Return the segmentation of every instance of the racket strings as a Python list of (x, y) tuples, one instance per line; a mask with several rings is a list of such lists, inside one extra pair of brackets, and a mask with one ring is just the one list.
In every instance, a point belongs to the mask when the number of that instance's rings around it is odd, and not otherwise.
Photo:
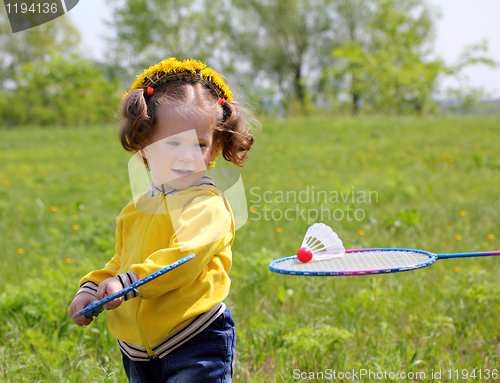
[(431, 262), (431, 257), (427, 254), (414, 251), (388, 250), (371, 250), (369, 251), (350, 252), (339, 258), (328, 258), (314, 262), (302, 263), (295, 258), (287, 259), (274, 265), (275, 269), (290, 272), (333, 273), (331, 272), (347, 273), (364, 273), (383, 272), (387, 270), (406, 268), (412, 268), (419, 265)]

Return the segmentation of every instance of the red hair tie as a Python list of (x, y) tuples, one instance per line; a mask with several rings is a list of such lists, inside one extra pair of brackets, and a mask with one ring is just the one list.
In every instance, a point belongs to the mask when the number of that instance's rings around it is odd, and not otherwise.
[(147, 90), (146, 95), (148, 96), (152, 96), (154, 91), (155, 90), (151, 87), (147, 87)]
[(222, 106), (224, 106), (225, 103), (225, 99), (223, 97), (219, 97), (219, 104)]

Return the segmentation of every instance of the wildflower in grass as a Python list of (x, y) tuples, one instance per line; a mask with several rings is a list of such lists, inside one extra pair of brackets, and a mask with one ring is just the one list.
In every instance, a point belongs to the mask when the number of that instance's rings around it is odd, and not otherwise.
[(72, 230), (76, 231), (79, 230), (80, 227), (78, 227), (80, 226), (75, 224), (71, 226)]
[(56, 212), (58, 210), (57, 207), (53, 206), (51, 206), (50, 209), (51, 212)]
[(72, 218), (73, 220), (77, 220), (78, 219), (78, 215), (73, 215)]
[(14, 233), (13, 232), (9, 232), (8, 235), (10, 238), (14, 237)]
[(363, 230), (358, 230), (357, 233), (359, 236), (364, 236), (365, 235), (365, 231)]
[(72, 259), (70, 258), (65, 258), (64, 262), (67, 264), (71, 264), (72, 263)]
[(257, 208), (255, 206), (251, 206), (250, 209), (250, 211), (254, 213), (257, 212)]
[(282, 233), (283, 231), (284, 230), (280, 227), (278, 227), (275, 229), (276, 233)]
[(488, 234), (487, 237), (489, 240), (493, 240), (495, 237), (495, 235), (493, 234)]
[(25, 249), (19, 248), (16, 250), (17, 254), (21, 255), (24, 254), (25, 251), (23, 250)]
[(3, 183), (3, 185), (9, 187), (7, 186), (11, 186), (11, 182), (8, 180), (4, 180)]
[(460, 216), (463, 217), (467, 215), (467, 212), (463, 210), (462, 209), (459, 213)]
[(253, 182), (256, 180), (256, 177), (252, 175), (251, 177), (250, 175), (250, 181)]
[(456, 238), (454, 239), (458, 241), (462, 240), (462, 236), (457, 234), (454, 238)]
[(458, 272), (457, 273), (461, 271), (461, 268), (457, 266), (455, 268), (454, 266), (454, 270), (453, 268), (454, 272)]

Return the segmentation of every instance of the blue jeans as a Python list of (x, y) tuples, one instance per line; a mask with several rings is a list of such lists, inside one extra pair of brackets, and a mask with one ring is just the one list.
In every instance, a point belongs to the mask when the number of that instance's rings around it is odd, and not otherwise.
[(133, 361), (123, 354), (123, 362), (125, 371), (130, 383), (196, 383), (200, 382), (207, 383), (227, 383), (231, 381), (234, 372), (236, 331), (230, 311), (227, 307), (224, 312), (202, 332), (160, 359), (152, 359), (146, 362), (139, 362)]

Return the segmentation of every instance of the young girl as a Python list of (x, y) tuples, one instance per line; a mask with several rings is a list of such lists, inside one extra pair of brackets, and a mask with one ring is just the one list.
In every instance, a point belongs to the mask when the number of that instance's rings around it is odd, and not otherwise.
[[(148, 69), (135, 81), (121, 108), (123, 120), (119, 139), (126, 150), (141, 154), (152, 180), (150, 188), (126, 206), (116, 220), (116, 254), (103, 269), (91, 272), (80, 280), (80, 288), (69, 308), (70, 316), (97, 299), (101, 299), (191, 253), (196, 254), (194, 259), (121, 298), (108, 303), (105, 308), (111, 311), (108, 317), (108, 329), (117, 339), (122, 352), (125, 371), (130, 382), (230, 382), (234, 367), (236, 332), (230, 310), (223, 303), (229, 292), (230, 280), (228, 276), (231, 265), (231, 247), (234, 237), (234, 220), (231, 209), (224, 195), (206, 174), (207, 167), (213, 166), (213, 160), (221, 153), (224, 159), (242, 167), (253, 142), (251, 128), (243, 119), (240, 106), (232, 98), (231, 92), (217, 72), (194, 60), (180, 62), (171, 57)], [(82, 316), (73, 319), (78, 326), (88, 325), (92, 320)]]

